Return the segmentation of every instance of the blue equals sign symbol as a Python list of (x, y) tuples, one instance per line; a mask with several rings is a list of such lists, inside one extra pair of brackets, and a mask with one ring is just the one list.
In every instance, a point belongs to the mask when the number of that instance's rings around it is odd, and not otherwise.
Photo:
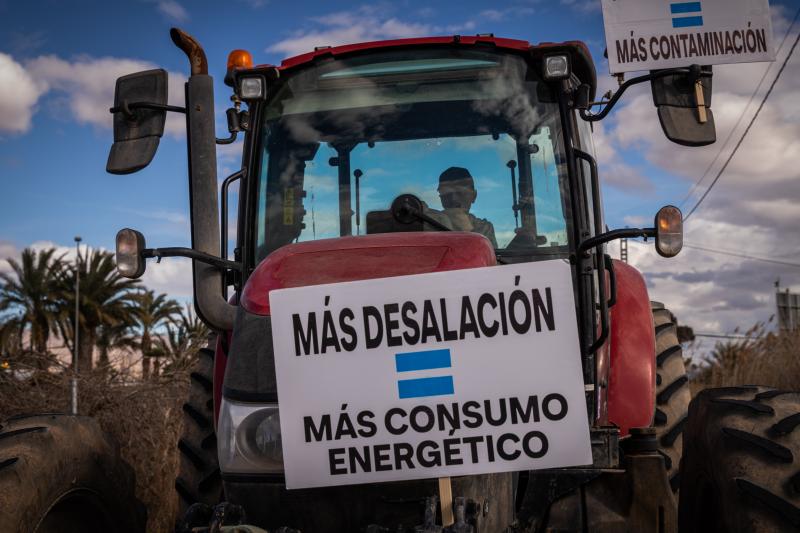
[[(703, 24), (703, 17), (698, 13), (701, 13), (701, 2), (679, 2), (677, 3), (671, 3), (670, 6), (672, 16), (672, 24), (673, 28), (680, 28), (702, 26)], [(694, 12), (698, 15), (676, 17), (675, 15), (693, 14)]]
[[(398, 380), (398, 390), (400, 399), (448, 395), (454, 394), (454, 387), (452, 374), (442, 376), (424, 377)], [(449, 349), (432, 350), (395, 354), (396, 372), (403, 373), (439, 369), (451, 368), (451, 358)]]

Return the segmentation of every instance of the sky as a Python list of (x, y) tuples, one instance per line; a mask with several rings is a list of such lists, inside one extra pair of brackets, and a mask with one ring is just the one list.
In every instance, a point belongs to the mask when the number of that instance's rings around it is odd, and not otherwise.
[[(104, 172), (112, 137), (110, 108), (117, 76), (161, 66), (170, 73), (170, 103), (182, 105), (182, 86), (187, 74), (186, 58), (169, 40), (169, 27), (178, 26), (192, 34), (205, 48), (215, 83), (219, 136), (226, 132), (224, 116), (231, 92), (222, 82), (228, 52), (236, 47), (251, 51), (257, 64), (269, 63), (322, 46), (400, 37), (485, 33), (537, 42), (583, 40), (589, 47), (598, 71), (598, 95), (616, 87), (603, 55), (605, 44), (599, 0), (516, 0), (505, 2), (399, 0), (391, 2), (236, 0), (213, 2), (184, 0), (94, 1), (0, 1), (0, 184), (3, 192), (0, 206), (0, 258), (17, 256), (24, 247), (72, 247), (75, 234), (91, 247), (113, 249), (116, 230), (128, 226), (144, 232), (150, 246), (189, 246), (185, 135), (182, 118), (170, 117), (154, 162), (142, 172), (122, 177)], [(666, 303), (682, 321), (699, 332), (729, 333), (768, 319), (775, 311), (774, 283), (800, 291), (800, 175), (800, 105), (800, 53), (792, 56), (759, 117), (719, 181), (685, 225), (686, 244), (791, 264), (772, 263), (686, 247), (676, 259), (659, 259), (650, 244), (630, 243), (630, 262), (646, 274), (651, 298)], [(674, 204), (688, 211), (703, 193), (741, 135), (791, 47), (800, 25), (787, 32), (800, 3), (771, 1), (776, 48), (787, 35), (776, 62), (715, 66), (712, 107), (717, 125), (717, 143), (704, 148), (684, 148), (669, 142), (662, 135), (647, 84), (630, 89), (608, 118), (594, 127), (607, 224), (611, 228), (648, 225), (660, 205)], [(191, 298), (191, 268), (185, 259), (166, 259), (149, 265), (144, 282), (181, 300)], [(220, 178), (238, 169), (237, 143), (218, 152)], [(619, 256), (616, 243), (609, 253)]]

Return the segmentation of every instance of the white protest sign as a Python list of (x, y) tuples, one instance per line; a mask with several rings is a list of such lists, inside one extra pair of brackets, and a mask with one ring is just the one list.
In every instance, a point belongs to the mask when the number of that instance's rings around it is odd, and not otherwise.
[(633, 71), (685, 67), (694, 64), (706, 65), (745, 62), (774, 61), (775, 55), (769, 6), (767, 0), (702, 0), (698, 1), (642, 0), (602, 0), (602, 6), (609, 65), (611, 74)]
[(287, 488), (302, 488), (584, 465), (592, 463), (570, 264), (561, 260), (539, 262), (277, 290), (270, 293), (283, 453)]

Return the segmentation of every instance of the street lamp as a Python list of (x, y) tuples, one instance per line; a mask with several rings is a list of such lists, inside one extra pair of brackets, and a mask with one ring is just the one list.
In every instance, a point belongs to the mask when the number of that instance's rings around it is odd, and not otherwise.
[(80, 284), (80, 243), (83, 239), (79, 236), (75, 236), (74, 239), (76, 246), (75, 279), (75, 305), (74, 328), (73, 366), (73, 376), (71, 382), (71, 414), (78, 415), (78, 396), (77, 398), (78, 386), (77, 382), (79, 367), (78, 361), (79, 359), (79, 306)]

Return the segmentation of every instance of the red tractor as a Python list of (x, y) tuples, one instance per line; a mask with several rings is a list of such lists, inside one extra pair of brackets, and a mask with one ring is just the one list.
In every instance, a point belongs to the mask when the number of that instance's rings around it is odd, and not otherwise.
[[(719, 390), (699, 397), (687, 422), (690, 393), (673, 315), (661, 304), (650, 302), (643, 276), (635, 269), (606, 255), (605, 244), (616, 238), (653, 237), (657, 253), (670, 258), (682, 249), (681, 211), (669, 206), (658, 211), (653, 228), (606, 230), (590, 123), (605, 117), (629, 85), (650, 81), (662, 129), (673, 142), (697, 146), (715, 142), (713, 114), (695, 99), (699, 90), (710, 103), (711, 68), (695, 66), (654, 72), (626, 81), (608, 101), (595, 103), (596, 73), (587, 47), (581, 42), (531, 44), (487, 35), (408, 39), (319, 48), (276, 65), (253, 66), (246, 51), (231, 52), (225, 81), (233, 90), (227, 138), (216, 138), (213, 84), (202, 47), (186, 33), (173, 28), (171, 38), (188, 57), (191, 70), (184, 107), (167, 106), (167, 78), (162, 69), (120, 77), (113, 106), (115, 135), (106, 170), (123, 175), (147, 167), (156, 151), (167, 111), (187, 114), (192, 248), (147, 248), (142, 234), (127, 228), (117, 234), (117, 262), (121, 274), (135, 279), (144, 273), (146, 259), (179, 256), (193, 258), (195, 306), (200, 317), (218, 333), (216, 345), (201, 352), (185, 411), (185, 431), (179, 442), (181, 465), (176, 487), (184, 512), (179, 528), (190, 532), (245, 522), (270, 531), (336, 532), (677, 531), (679, 488), (683, 530), (767, 531), (798, 524), (796, 475), (787, 481), (786, 468), (795, 466), (797, 418), (785, 418), (797, 396), (749, 388)], [(451, 498), (434, 479), (286, 490), (273, 336), (290, 334), (272, 329), (271, 290), (448, 271), (455, 280), (464, 269), (558, 260), (570, 266), (580, 352), (560, 355), (580, 359), (593, 463), (581, 466), (453, 477)], [(233, 142), (241, 132), (244, 137), (241, 170), (218, 182), (215, 145)], [(238, 217), (233, 255), (229, 257), (228, 187), (239, 181)], [(693, 432), (683, 470), (679, 475), (685, 426)], [(313, 396), (315, 382), (302, 385)], [(717, 410), (726, 418), (704, 418)]]

